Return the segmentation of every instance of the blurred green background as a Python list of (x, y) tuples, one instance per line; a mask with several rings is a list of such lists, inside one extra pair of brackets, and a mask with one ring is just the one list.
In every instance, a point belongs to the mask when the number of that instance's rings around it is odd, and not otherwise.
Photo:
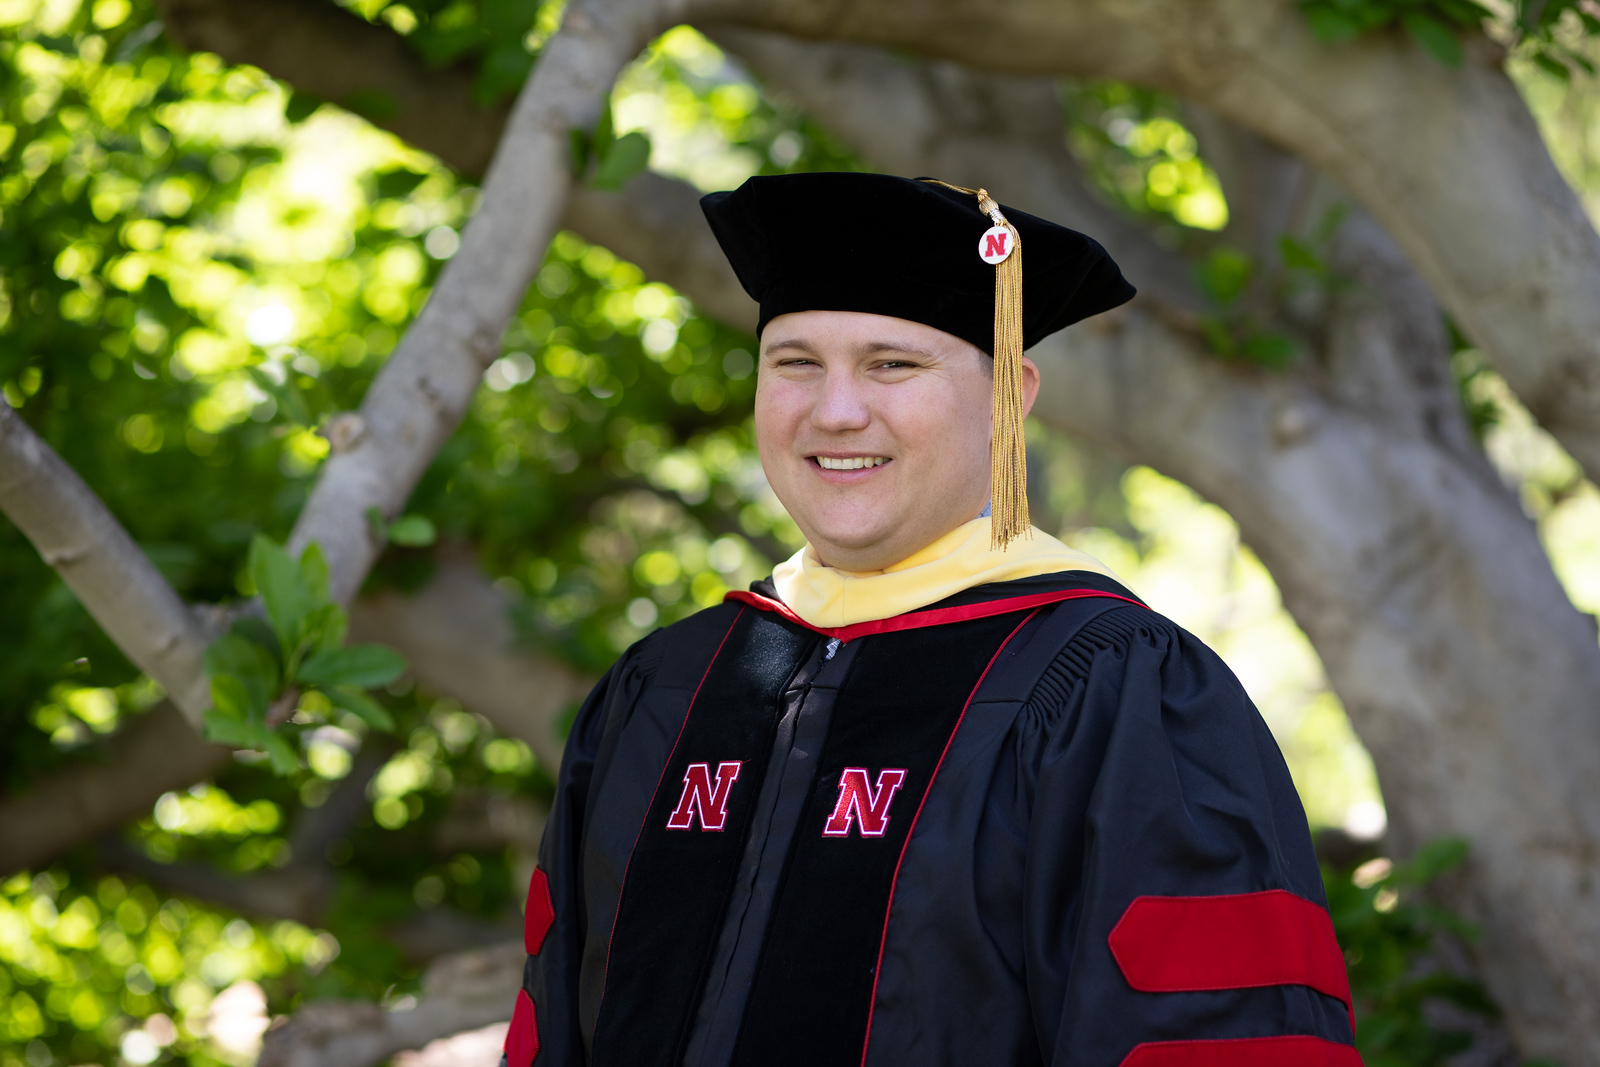
[[(250, 593), (244, 555), (254, 533), (285, 537), (329, 448), (317, 429), (353, 406), (424, 301), (475, 200), (473, 184), (350, 112), (296, 95), (258, 72), (172, 49), (146, 0), (0, 0), (0, 386), (7, 401), (83, 475), (187, 600), (224, 603)], [(401, 728), (380, 738), (351, 716), (305, 735), (305, 769), (287, 779), (240, 760), (210, 783), (167, 796), (125, 832), (0, 883), (0, 1067), (127, 1062), (250, 1063), (268, 1020), (315, 996), (363, 997), (393, 1005), (413, 994), (427, 951), (402, 952), (392, 929), (440, 915), (477, 937), (512, 935), (554, 769), (457, 703), (402, 680), (379, 695)], [(800, 541), (763, 482), (752, 444), (753, 340), (700, 316), (689, 302), (600, 247), (559, 234), (464, 425), (441, 452), (407, 508), (424, 521), (380, 562), (368, 588), (421, 586), (440, 551), (469, 551), (510, 599), (524, 640), (595, 674), (632, 641), (764, 575)], [(1123, 469), (1035, 426), (1028, 432), (1039, 523), (1106, 561), (1155, 606), (1214, 644), (1239, 674), (1283, 745), (1313, 824), (1378, 837), (1384, 814), (1371, 767), (1313, 653), (1227, 515), (1151, 469)], [(113, 647), (18, 531), (0, 519), (0, 780), (9, 795), (70, 761), (96, 758), (102, 738), (161, 696)], [(755, 173), (852, 168), (855, 160), (798, 111), (766, 94), (704, 38), (683, 27), (666, 34), (624, 75), (613, 98), (615, 129), (648, 136), (651, 168), (714, 190)], [(1110, 199), (1159, 224), (1168, 241), (1205, 248), (1228, 208), (1173, 100), (1118, 84), (1067, 85), (1071, 142)], [(1600, 498), (1468, 349), (1458, 373), (1496, 464), (1517, 484), (1576, 603), (1600, 612)], [(345, 5), (397, 29), (433, 64), (471, 63), (485, 106), (513, 95), (559, 17), (559, 4), (511, 0), (358, 1)], [(1433, 1062), (1448, 1049), (1394, 984), (1443, 918), (1400, 901), (1433, 872), (1337, 874), (1346, 943), (1369, 946), (1367, 996), (1395, 998), (1409, 1063)], [(337, 881), (313, 914), (275, 915), (216, 888), (269, 878), (292, 860), (291, 838), (359, 771), (348, 830), (325, 848)], [(1600, 208), (1600, 88), (1589, 78), (1567, 85), (1529, 65), (1517, 73), (1569, 178)]]

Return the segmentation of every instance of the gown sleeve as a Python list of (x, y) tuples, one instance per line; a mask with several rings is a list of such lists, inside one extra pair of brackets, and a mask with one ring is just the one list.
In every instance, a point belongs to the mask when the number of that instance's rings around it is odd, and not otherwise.
[(1054, 684), (1042, 685), (1024, 714), (1033, 720), (1024, 773), (1032, 781), (1033, 805), (1023, 897), (1026, 981), (1044, 1063), (1068, 1067), (1359, 1067), (1343, 959), (1334, 937), (1306, 819), (1276, 742), (1231, 671), (1202, 642), (1152, 612), (1131, 608), (1111, 610), (1084, 627), (1056, 660)]
[(581, 706), (565, 744), (557, 787), (539, 851), (539, 862), (529, 884), (523, 936), (529, 954), (506, 1041), (501, 1067), (529, 1067), (538, 1056), (539, 1067), (578, 1067), (585, 1062), (578, 1021), (578, 968), (585, 931), (583, 897), (579, 883), (581, 850), (592, 776), (610, 722), (626, 716), (647, 683), (647, 656), (640, 653), (648, 638), (628, 651), (601, 679)]

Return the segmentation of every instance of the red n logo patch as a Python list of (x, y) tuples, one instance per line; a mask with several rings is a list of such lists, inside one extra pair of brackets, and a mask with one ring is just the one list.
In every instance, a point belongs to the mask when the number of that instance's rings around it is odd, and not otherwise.
[(856, 823), (862, 837), (880, 837), (885, 834), (889, 818), (889, 811), (894, 795), (903, 783), (907, 773), (905, 769), (885, 769), (879, 772), (875, 789), (869, 784), (867, 768), (845, 768), (841, 774), (838, 801), (823, 830), (823, 836), (849, 836), (852, 820)]
[(691, 830), (694, 817), (698, 815), (702, 831), (723, 831), (727, 815), (726, 808), (733, 783), (738, 777), (743, 761), (731, 761), (718, 763), (714, 787), (708, 763), (690, 763), (684, 778), (684, 789), (676, 808), (668, 819), (666, 829)]
[(984, 258), (997, 257), (1003, 260), (1007, 255), (1007, 241), (1010, 233), (1002, 232), (997, 233), (992, 231), (985, 234), (985, 247), (982, 254)]

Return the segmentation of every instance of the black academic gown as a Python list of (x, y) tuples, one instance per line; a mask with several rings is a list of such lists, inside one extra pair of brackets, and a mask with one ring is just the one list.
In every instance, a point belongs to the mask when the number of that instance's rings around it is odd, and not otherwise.
[(507, 1047), (510, 1067), (725, 1067), (1052, 1065), (1079, 1067), (1357, 1067), (1348, 992), (1303, 811), (1276, 743), (1235, 677), (1209, 648), (1108, 579), (1079, 571), (976, 587), (920, 612), (837, 631), (814, 631), (785, 609), (766, 582), (636, 643), (593, 690), (572, 728), (528, 903), (528, 964)]

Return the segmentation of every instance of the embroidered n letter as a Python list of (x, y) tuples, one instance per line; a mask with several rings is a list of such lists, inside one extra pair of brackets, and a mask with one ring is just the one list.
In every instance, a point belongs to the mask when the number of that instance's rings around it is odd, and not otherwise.
[(849, 835), (852, 821), (856, 823), (862, 837), (880, 837), (885, 834), (889, 818), (889, 811), (894, 795), (903, 783), (907, 773), (905, 769), (885, 769), (879, 772), (875, 789), (870, 785), (866, 768), (847, 768), (841, 773), (838, 801), (823, 830), (823, 836), (844, 837)]
[(738, 777), (742, 760), (718, 763), (713, 787), (709, 763), (690, 763), (684, 778), (684, 789), (679, 802), (667, 822), (666, 829), (691, 830), (694, 817), (698, 816), (702, 831), (723, 831), (727, 816), (726, 809), (732, 785)]

